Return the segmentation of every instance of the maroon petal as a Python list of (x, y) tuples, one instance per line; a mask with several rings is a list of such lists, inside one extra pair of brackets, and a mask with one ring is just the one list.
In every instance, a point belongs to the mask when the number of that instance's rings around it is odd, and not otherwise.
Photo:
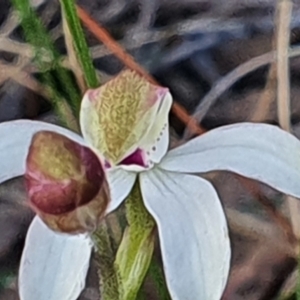
[[(45, 131), (34, 134), (27, 158), (25, 175), (26, 185), (29, 197), (29, 202), (34, 211), (41, 215), (54, 216), (59, 216), (64, 215), (66, 220), (66, 214), (73, 212), (80, 207), (87, 205), (99, 194), (99, 192), (106, 183), (104, 171), (98, 158), (92, 150), (77, 143), (64, 136), (54, 132)], [(103, 202), (100, 206), (105, 209), (108, 203), (109, 198), (107, 192), (107, 197), (101, 197), (99, 201)], [(94, 213), (99, 215), (99, 211)]]

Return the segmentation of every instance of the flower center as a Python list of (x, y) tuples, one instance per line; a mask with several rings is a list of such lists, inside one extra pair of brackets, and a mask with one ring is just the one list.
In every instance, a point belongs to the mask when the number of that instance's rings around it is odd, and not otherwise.
[(137, 165), (143, 167), (147, 167), (144, 161), (143, 152), (141, 149), (137, 149), (137, 150), (121, 161), (118, 165)]
[(137, 168), (138, 171), (141, 171), (147, 169), (152, 166), (151, 162), (147, 161), (145, 154), (145, 153), (142, 149), (138, 148), (132, 153), (123, 159), (119, 162), (115, 164), (113, 164), (106, 159), (105, 158), (104, 165), (106, 169), (108, 169), (114, 166), (116, 167), (120, 166), (127, 170), (133, 170)]

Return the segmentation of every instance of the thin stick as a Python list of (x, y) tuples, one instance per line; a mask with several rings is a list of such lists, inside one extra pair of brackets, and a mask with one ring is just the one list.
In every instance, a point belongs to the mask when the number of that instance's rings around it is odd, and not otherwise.
[(287, 131), (291, 131), (290, 120), (290, 96), (289, 61), (288, 54), (290, 42), (290, 21), (292, 10), (292, 2), (289, 0), (278, 0), (278, 34), (276, 43), (277, 53), (276, 57), (277, 65), (277, 78), (278, 82), (277, 87), (277, 94), (278, 116), (280, 125), (283, 129)]
[[(291, 132), (290, 115), (290, 84), (289, 71), (288, 52), (290, 44), (290, 22), (292, 11), (292, 1), (288, 0), (278, 0), (278, 32), (276, 45), (277, 51), (277, 105), (279, 124), (285, 131)], [(300, 236), (300, 204), (298, 200), (290, 196), (286, 196), (287, 207), (289, 212), (290, 219), (294, 234), (299, 240)]]
[(277, 73), (277, 68), (276, 63), (273, 62), (270, 67), (269, 71), (268, 78), (266, 85), (261, 95), (258, 99), (254, 112), (251, 118), (252, 122), (263, 122), (265, 119), (267, 115), (270, 110), (270, 107), (276, 96)]
[[(267, 82), (264, 89), (259, 98), (253, 113), (251, 119), (254, 122), (263, 122), (265, 119), (267, 115), (270, 110), (270, 107), (272, 103), (276, 98), (277, 73), (277, 65), (275, 60), (271, 65), (268, 72)], [(277, 32), (272, 39), (272, 50), (276, 50), (276, 42)]]
[[(272, 103), (276, 98), (277, 75), (277, 68), (276, 59), (271, 65), (269, 69), (267, 80), (267, 82), (263, 91), (260, 97), (259, 98), (251, 118), (252, 121), (256, 122), (260, 122), (264, 121), (267, 116), (268, 112), (270, 111), (270, 107)], [(276, 45), (278, 33), (278, 28), (276, 28), (276, 31), (272, 39), (272, 50), (276, 50)], [(277, 20), (278, 18), (278, 6), (277, 4), (276, 19)]]
[(11, 10), (8, 15), (5, 22), (4, 23), (1, 27), (0, 32), (1, 35), (8, 36), (12, 33), (19, 24), (19, 17), (17, 13), (13, 10)]

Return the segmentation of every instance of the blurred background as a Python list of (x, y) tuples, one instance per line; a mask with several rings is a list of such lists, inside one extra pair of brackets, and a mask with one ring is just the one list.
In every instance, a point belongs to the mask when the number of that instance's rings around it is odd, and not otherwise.
[[(77, 3), (111, 34), (116, 41), (125, 49), (151, 74), (163, 85), (169, 87), (176, 101), (184, 107), (190, 115), (194, 115), (205, 130), (228, 124), (247, 121), (278, 124), (276, 98), (276, 72), (274, 73), (274, 54), (279, 3), (284, 1), (266, 0), (78, 0)], [(233, 249), (232, 270), (223, 300), (251, 300), (296, 299), (291, 296), (297, 281), (297, 244), (288, 221), (284, 201), (284, 196), (261, 184), (255, 183), (225, 172), (216, 172), (205, 175), (215, 185), (220, 195), (228, 218)], [(34, 64), (34, 54), (30, 45), (25, 43), (23, 33), (9, 0), (0, 0), (0, 122), (22, 118), (41, 119), (50, 122), (58, 122), (43, 92), (32, 78), (38, 78), (38, 72)], [(33, 214), (25, 203), (26, 198), (21, 177), (0, 185), (0, 300), (18, 300), (16, 276), (25, 236)], [(300, 1), (294, 0), (290, 20), (290, 55), (291, 122), (293, 133), (300, 138), (300, 9)], [(61, 54), (66, 54), (58, 0), (32, 0), (32, 4), (47, 27)], [(124, 68), (123, 63), (117, 58), (86, 29), (86, 36), (96, 65), (104, 82)], [(173, 113), (170, 118), (171, 125), (172, 147), (191, 137), (185, 125)], [(92, 264), (86, 287), (79, 300), (99, 300), (96, 271)], [(146, 282), (147, 299), (156, 299), (152, 284)]]

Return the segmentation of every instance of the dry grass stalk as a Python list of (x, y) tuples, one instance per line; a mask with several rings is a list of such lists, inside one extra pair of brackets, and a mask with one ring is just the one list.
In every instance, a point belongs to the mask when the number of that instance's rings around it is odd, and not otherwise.
[(290, 89), (289, 66), (289, 61), (288, 54), (290, 43), (290, 21), (292, 10), (292, 2), (289, 0), (278, 0), (278, 16), (277, 27), (278, 25), (276, 43), (277, 53), (276, 57), (277, 73), (277, 97), (278, 115), (280, 126), (285, 130), (291, 132), (290, 119)]
[[(279, 124), (285, 131), (291, 132), (290, 115), (290, 83), (289, 60), (288, 56), (290, 44), (290, 23), (293, 4), (291, 0), (278, 0), (277, 39), (276, 37), (277, 59), (277, 105)], [(299, 239), (300, 237), (300, 201), (288, 195), (286, 198), (290, 219), (295, 236)]]
[(276, 97), (277, 72), (277, 67), (276, 62), (273, 62), (270, 67), (269, 71), (268, 78), (265, 88), (262, 93), (258, 100), (256, 107), (252, 116), (251, 119), (254, 122), (262, 122), (264, 121), (272, 103)]

